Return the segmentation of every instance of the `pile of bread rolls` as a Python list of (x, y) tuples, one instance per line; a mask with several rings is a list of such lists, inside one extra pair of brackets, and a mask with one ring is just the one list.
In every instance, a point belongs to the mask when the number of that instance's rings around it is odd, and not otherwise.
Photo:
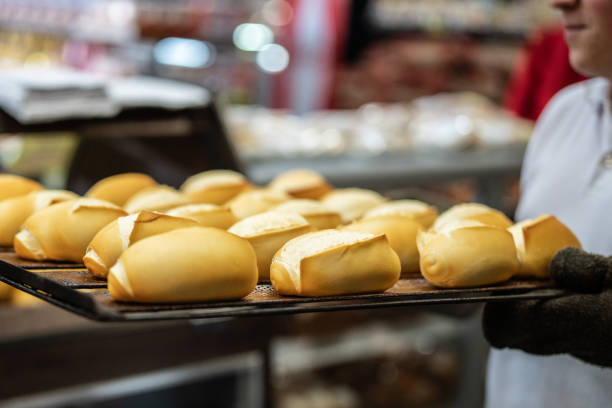
[(401, 277), (419, 274), (437, 287), (468, 287), (495, 284), (514, 277), (547, 278), (550, 259), (561, 247), (581, 245), (572, 232), (553, 216), (545, 215), (513, 225), (503, 213), (480, 204), (460, 204), (439, 215), (435, 207), (416, 200), (389, 201), (374, 191), (355, 188), (335, 189), (318, 173), (300, 169), (281, 174), (266, 187), (253, 186), (242, 174), (227, 170), (211, 170), (189, 177), (178, 190), (158, 183), (145, 174), (129, 173), (112, 176), (99, 181), (82, 198), (68, 191), (43, 189), (38, 183), (17, 176), (0, 174), (0, 245), (13, 245), (18, 256), (28, 259), (82, 262), (94, 277), (107, 280), (110, 294), (117, 301), (157, 303), (192, 302), (239, 299), (251, 293), (258, 281), (270, 281), (279, 294), (293, 296), (321, 296), (386, 291)]

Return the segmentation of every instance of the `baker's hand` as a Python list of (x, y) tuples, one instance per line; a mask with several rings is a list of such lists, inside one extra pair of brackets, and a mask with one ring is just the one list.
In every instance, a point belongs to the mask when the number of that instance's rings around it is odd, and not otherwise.
[(483, 318), (483, 327), (485, 336), (491, 345), (498, 348), (518, 348), (530, 353), (544, 355), (568, 353), (587, 362), (603, 366), (612, 367), (612, 258), (591, 254), (576, 248), (565, 248), (557, 253), (551, 262), (550, 269), (551, 276), (557, 285), (570, 291), (570, 295), (552, 299), (490, 303), (485, 306)]

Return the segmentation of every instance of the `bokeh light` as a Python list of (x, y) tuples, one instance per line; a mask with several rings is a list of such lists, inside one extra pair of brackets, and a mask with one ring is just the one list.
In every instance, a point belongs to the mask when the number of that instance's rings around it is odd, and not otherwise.
[(233, 41), (236, 47), (245, 51), (259, 51), (263, 47), (273, 42), (274, 38), (272, 30), (264, 24), (244, 23), (237, 26), (233, 33)]
[(261, 48), (256, 57), (256, 62), (258, 67), (265, 72), (270, 73), (279, 73), (286, 69), (289, 63), (289, 53), (284, 47), (278, 44), (269, 44)]

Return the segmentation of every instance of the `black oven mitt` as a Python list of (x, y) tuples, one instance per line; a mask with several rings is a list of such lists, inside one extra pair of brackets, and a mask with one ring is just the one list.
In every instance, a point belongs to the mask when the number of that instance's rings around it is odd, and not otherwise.
[(494, 348), (517, 348), (530, 353), (544, 355), (567, 353), (586, 362), (602, 366), (612, 367), (612, 258), (588, 253), (580, 249), (570, 247), (559, 251), (554, 257), (550, 266), (551, 277), (558, 286), (571, 292), (566, 296), (545, 300), (494, 302), (486, 304), (483, 317), (483, 326), (485, 337)]

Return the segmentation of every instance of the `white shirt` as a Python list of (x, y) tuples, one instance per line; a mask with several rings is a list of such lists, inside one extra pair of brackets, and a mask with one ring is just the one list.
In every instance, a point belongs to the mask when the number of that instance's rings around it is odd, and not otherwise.
[[(612, 119), (609, 96), (609, 84), (605, 79), (597, 78), (567, 87), (553, 98), (538, 121), (526, 153), (521, 176), (521, 199), (516, 215), (517, 221), (535, 217), (542, 213), (553, 214), (569, 227), (576, 235), (586, 251), (612, 256)], [(488, 364), (486, 406), (490, 408), (540, 408), (544, 407), (567, 408), (579, 407), (583, 408), (612, 406), (612, 370), (587, 364), (568, 355), (537, 356), (510, 349), (492, 349)]]

